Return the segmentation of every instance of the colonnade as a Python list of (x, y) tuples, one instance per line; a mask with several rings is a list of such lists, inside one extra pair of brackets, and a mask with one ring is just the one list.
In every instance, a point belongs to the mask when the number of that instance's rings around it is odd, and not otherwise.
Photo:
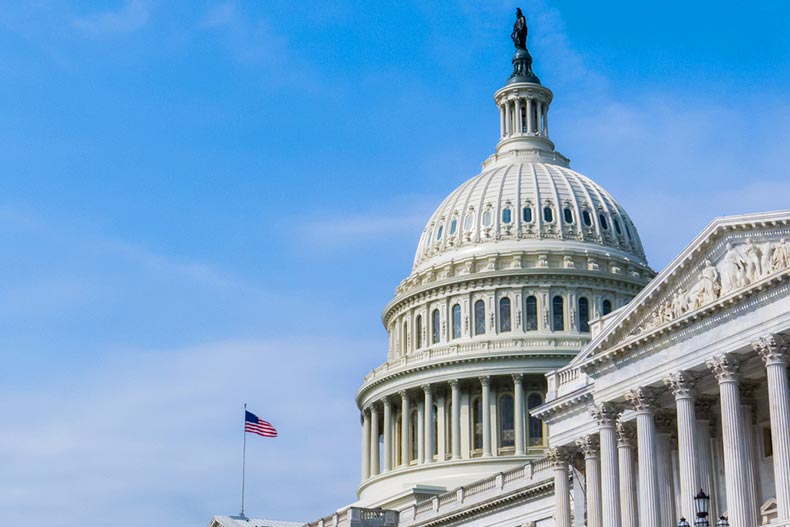
[[(710, 397), (697, 392), (696, 387), (706, 374), (686, 371), (674, 372), (662, 381), (674, 400), (674, 408), (658, 408), (659, 387), (638, 388), (625, 393), (626, 406), (603, 402), (595, 406), (592, 414), (598, 425), (598, 433), (578, 439), (575, 446), (565, 445), (547, 451), (555, 470), (556, 527), (570, 527), (571, 517), (570, 495), (568, 491), (569, 465), (580, 450), (585, 459), (586, 513), (588, 527), (667, 527), (676, 525), (682, 516), (694, 525), (694, 496), (701, 489), (711, 496), (710, 514), (714, 525), (718, 515), (726, 512), (731, 527), (753, 527), (761, 524), (751, 418), (755, 410), (748, 396), (756, 384), (740, 377), (740, 369), (747, 356), (724, 353), (706, 360), (707, 373), (715, 378), (719, 396)], [(769, 399), (770, 427), (778, 522), (790, 522), (790, 388), (788, 384), (788, 343), (775, 335), (767, 335), (753, 343), (753, 349), (763, 362)], [(715, 404), (719, 407), (721, 450), (719, 457), (717, 441), (711, 439), (711, 416), (707, 413)], [(717, 479), (713, 465), (723, 457), (724, 489), (717, 489)], [(622, 422), (622, 409), (632, 409), (636, 420)], [(672, 454), (671, 435), (677, 437), (676, 458)], [(634, 452), (634, 436), (637, 440)]]
[(518, 96), (502, 100), (499, 104), (500, 114), (500, 137), (505, 138), (513, 136), (525, 135), (529, 136), (534, 135), (548, 137), (548, 103), (538, 98)]
[(532, 448), (542, 448), (544, 435), (542, 422), (528, 416), (528, 408), (542, 404), (545, 391), (542, 376), (535, 376), (525, 390), (523, 374), (514, 374), (507, 376), (483, 376), (424, 385), (383, 397), (365, 407), (362, 413), (362, 481), (404, 467), (448, 460), (457, 460), (478, 457), (486, 458), (507, 455), (524, 456)]

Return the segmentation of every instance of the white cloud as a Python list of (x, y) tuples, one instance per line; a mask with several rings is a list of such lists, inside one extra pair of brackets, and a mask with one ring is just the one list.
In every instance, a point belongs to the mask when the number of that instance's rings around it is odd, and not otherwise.
[(134, 32), (145, 26), (150, 18), (150, 3), (146, 0), (127, 0), (120, 9), (73, 17), (72, 26), (78, 30), (93, 36), (101, 36), (122, 34)]

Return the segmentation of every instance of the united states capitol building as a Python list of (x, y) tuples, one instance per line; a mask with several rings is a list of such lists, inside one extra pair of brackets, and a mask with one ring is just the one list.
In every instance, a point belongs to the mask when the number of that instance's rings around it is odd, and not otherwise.
[(790, 525), (790, 392), (787, 367), (790, 338), (790, 210), (716, 218), (658, 275), (649, 265), (637, 229), (627, 211), (602, 186), (571, 168), (569, 159), (556, 150), (549, 133), (552, 93), (533, 72), (523, 17), (518, 17), (514, 31), (513, 74), (493, 96), (499, 113), (499, 140), (494, 153), (482, 163), (482, 171), (451, 192), (429, 219), (419, 241), (411, 274), (401, 282), (382, 316), (390, 344), (383, 362), (366, 376), (355, 398), (360, 411), (361, 473), (358, 501), (312, 523), (308, 527), (441, 527), (672, 527), (685, 520), (692, 525)]

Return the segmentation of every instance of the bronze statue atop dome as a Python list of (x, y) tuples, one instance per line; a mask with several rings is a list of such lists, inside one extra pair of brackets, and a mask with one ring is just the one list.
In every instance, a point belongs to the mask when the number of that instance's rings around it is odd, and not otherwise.
[(513, 72), (510, 78), (508, 79), (507, 84), (522, 82), (526, 82), (540, 84), (538, 77), (532, 72), (532, 58), (527, 48), (527, 41), (528, 28), (525, 17), (521, 9), (517, 7), (516, 12), (516, 20), (513, 26), (513, 31), (511, 35), (512, 40), (516, 49), (516, 52), (512, 60), (513, 66)]
[(516, 8), (516, 22), (514, 23), (513, 30), (511, 37), (516, 48), (517, 49), (526, 49), (526, 42), (528, 31), (526, 20), (520, 8)]

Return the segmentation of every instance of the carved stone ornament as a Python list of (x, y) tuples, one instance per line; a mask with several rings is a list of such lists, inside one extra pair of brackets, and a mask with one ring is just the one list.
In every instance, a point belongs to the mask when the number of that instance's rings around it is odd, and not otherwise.
[(618, 410), (612, 403), (605, 402), (597, 405), (589, 411), (593, 418), (597, 421), (599, 425), (606, 426), (610, 426), (614, 425), (620, 412)]
[(786, 366), (789, 346), (786, 338), (779, 335), (769, 334), (752, 343), (753, 350), (761, 357), (766, 366), (777, 365)]
[(652, 390), (646, 387), (639, 387), (629, 391), (625, 395), (626, 399), (636, 412), (650, 412), (654, 411), (655, 405), (655, 396)]
[(576, 444), (579, 449), (579, 451), (583, 454), (585, 458), (597, 458), (598, 456), (599, 446), (598, 442), (597, 437), (591, 435), (587, 435), (576, 439)]
[(554, 448), (550, 448), (546, 450), (546, 456), (554, 467), (561, 467), (565, 466), (572, 461), (574, 454), (572, 450), (567, 447), (556, 447)]
[(706, 364), (709, 369), (717, 379), (719, 383), (726, 382), (738, 382), (739, 378), (740, 363), (731, 354), (722, 354), (711, 358), (706, 361)]
[(693, 397), (694, 389), (697, 380), (691, 373), (684, 371), (678, 371), (670, 374), (667, 378), (663, 379), (664, 384), (668, 387), (676, 399), (683, 398), (689, 398)]
[(616, 431), (618, 443), (618, 446), (622, 446), (633, 447), (636, 439), (636, 431), (634, 426), (629, 423), (624, 423), (619, 420), (616, 423)]

